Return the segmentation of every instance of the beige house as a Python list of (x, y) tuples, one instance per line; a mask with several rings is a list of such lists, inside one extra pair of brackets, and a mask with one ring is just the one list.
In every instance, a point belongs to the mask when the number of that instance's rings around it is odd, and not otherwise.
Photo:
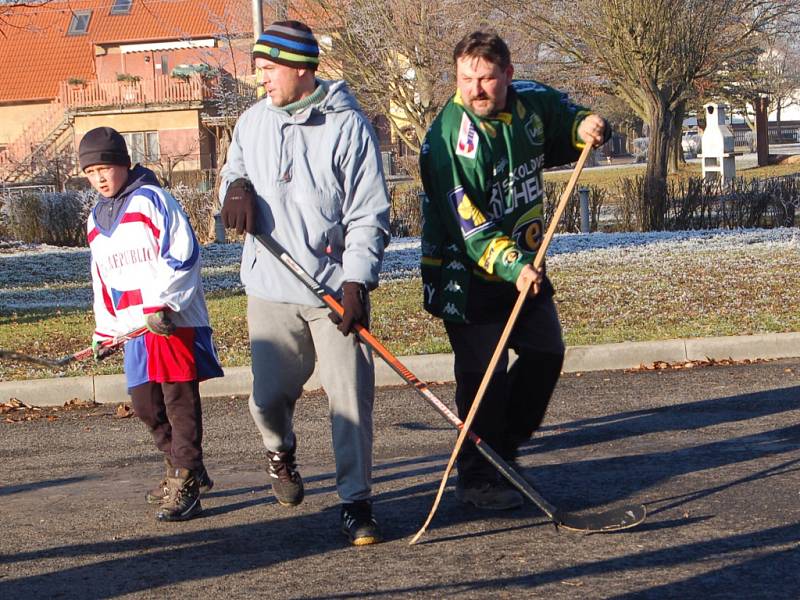
[(54, 0), (48, 3), (14, 7), (4, 17), (8, 23), (0, 36), (0, 124), (0, 183), (11, 184), (29, 181), (63, 183), (66, 175), (75, 173), (75, 149), (85, 131), (101, 125), (114, 127), (126, 137), (134, 162), (142, 162), (164, 174), (179, 170), (206, 170), (216, 167), (216, 140), (220, 119), (220, 73), (237, 94), (252, 92), (244, 82), (251, 73), (250, 48), (252, 38), (248, 0), (205, 0), (201, 3), (191, 0)]

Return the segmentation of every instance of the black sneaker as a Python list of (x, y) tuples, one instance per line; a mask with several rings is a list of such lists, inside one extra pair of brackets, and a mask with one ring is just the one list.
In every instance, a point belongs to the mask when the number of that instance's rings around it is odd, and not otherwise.
[(460, 477), (456, 485), (455, 494), (457, 499), (463, 503), (472, 505), (480, 509), (489, 510), (508, 510), (520, 507), (524, 504), (523, 496), (509, 482), (496, 480), (463, 482)]
[(287, 506), (298, 506), (304, 498), (304, 488), (302, 479), (296, 467), (294, 452), (275, 452), (267, 451), (268, 457), (268, 464), (267, 471), (269, 475), (273, 493), (280, 505)]
[(358, 546), (374, 544), (382, 542), (383, 538), (379, 527), (375, 519), (372, 514), (371, 503), (368, 499), (354, 502), (343, 504), (341, 509), (342, 531), (349, 539), (352, 545)]
[(158, 521), (182, 521), (190, 519), (201, 512), (200, 496), (198, 482), (191, 470), (179, 468), (175, 468), (166, 479), (168, 496), (155, 516)]
[[(168, 496), (168, 491), (166, 479), (173, 468), (168, 459), (165, 459), (166, 465), (166, 475), (162, 479), (157, 486), (146, 492), (145, 499), (148, 504), (160, 504), (167, 500)], [(214, 483), (203, 464), (200, 469), (194, 472), (198, 483), (199, 491), (201, 495), (208, 492), (213, 488)]]

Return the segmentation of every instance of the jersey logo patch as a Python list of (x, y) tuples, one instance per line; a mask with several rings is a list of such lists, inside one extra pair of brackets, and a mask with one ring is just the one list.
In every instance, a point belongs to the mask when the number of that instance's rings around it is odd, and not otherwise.
[(485, 215), (472, 202), (461, 185), (448, 192), (448, 200), (465, 239), (491, 225), (493, 221), (488, 221)]
[(475, 127), (465, 112), (462, 117), (456, 151), (456, 155), (462, 156), (466, 158), (474, 159), (477, 153), (479, 141), (477, 131)]
[(495, 261), (503, 252), (513, 246), (512, 240), (505, 236), (501, 236), (490, 241), (479, 260), (477, 261), (479, 266), (488, 273), (493, 274), (495, 269)]
[(535, 113), (531, 113), (530, 119), (526, 122), (524, 126), (526, 134), (531, 145), (535, 147), (541, 147), (544, 143), (544, 125), (540, 117)]
[(140, 289), (122, 291), (111, 288), (111, 293), (113, 304), (117, 310), (122, 310), (134, 306), (142, 305), (143, 301), (142, 294)]

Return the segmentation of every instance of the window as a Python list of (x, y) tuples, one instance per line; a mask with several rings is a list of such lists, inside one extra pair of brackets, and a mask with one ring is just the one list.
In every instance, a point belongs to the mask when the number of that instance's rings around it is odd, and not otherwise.
[(113, 0), (110, 12), (111, 15), (129, 14), (131, 10), (133, 0)]
[(168, 62), (168, 55), (161, 55), (160, 60), (161, 67), (161, 71), (163, 75), (167, 75), (169, 73)]
[(85, 10), (83, 11), (74, 11), (70, 23), (68, 30), (67, 35), (82, 35), (87, 33), (92, 12), (91, 10)]
[(121, 133), (125, 140), (131, 159), (131, 164), (142, 163), (150, 163), (157, 162), (160, 157), (158, 131), (148, 131), (146, 132), (135, 132)]

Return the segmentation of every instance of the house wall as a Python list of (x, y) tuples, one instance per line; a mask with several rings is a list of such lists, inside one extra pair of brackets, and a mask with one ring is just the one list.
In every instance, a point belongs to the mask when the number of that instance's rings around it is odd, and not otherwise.
[(96, 127), (109, 126), (122, 133), (146, 131), (159, 131), (159, 148), (162, 164), (166, 165), (168, 156), (173, 161), (179, 161), (175, 167), (176, 170), (193, 170), (210, 168), (210, 158), (205, 141), (201, 139), (201, 128), (199, 111), (194, 109), (170, 111), (158, 111), (143, 113), (118, 113), (98, 115), (77, 115), (74, 123), (76, 146), (86, 132)]
[[(245, 54), (235, 47), (234, 54), (237, 65), (235, 69), (231, 64), (230, 50), (226, 47), (222, 48), (196, 48), (161, 50), (153, 50), (122, 53), (119, 47), (110, 47), (103, 50), (106, 54), (96, 55), (95, 60), (96, 77), (100, 81), (115, 81), (118, 74), (125, 73), (149, 80), (158, 75), (169, 75), (174, 67), (180, 64), (196, 64), (205, 63), (214, 68), (222, 68), (232, 73), (235, 71), (240, 75), (251, 72), (249, 53)], [(166, 71), (162, 65), (162, 57), (166, 58)]]
[(18, 138), (23, 132), (26, 126), (45, 113), (50, 102), (42, 103), (22, 104), (10, 106), (0, 106), (0, 145), (6, 145)]

